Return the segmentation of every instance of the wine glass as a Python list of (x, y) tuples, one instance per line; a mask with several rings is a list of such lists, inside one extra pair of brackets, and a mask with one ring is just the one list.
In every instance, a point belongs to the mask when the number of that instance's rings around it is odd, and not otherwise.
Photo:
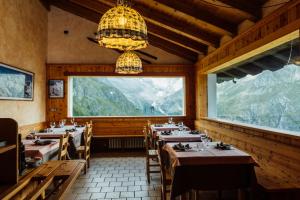
[(171, 117), (169, 118), (168, 119), (168, 123), (171, 124), (173, 123), (173, 118)]
[(56, 125), (55, 122), (50, 122), (51, 131), (53, 132)]
[(75, 125), (74, 124), (75, 120), (74, 118), (71, 118), (71, 124)]
[(204, 130), (204, 134), (201, 138), (202, 141), (205, 148), (209, 147), (208, 146), (209, 141), (210, 142), (208, 135), (208, 131), (206, 130)]

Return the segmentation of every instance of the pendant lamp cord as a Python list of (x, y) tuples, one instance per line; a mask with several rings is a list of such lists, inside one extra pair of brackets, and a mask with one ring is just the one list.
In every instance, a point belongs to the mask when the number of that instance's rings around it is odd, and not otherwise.
[(290, 48), (289, 57), (287, 62), (286, 65), (290, 64), (290, 61), (292, 56), (293, 44), (293, 39), (290, 44)]

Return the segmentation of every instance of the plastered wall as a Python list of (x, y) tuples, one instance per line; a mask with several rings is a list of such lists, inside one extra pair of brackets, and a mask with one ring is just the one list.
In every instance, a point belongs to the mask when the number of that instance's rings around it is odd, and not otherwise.
[(16, 101), (0, 100), (0, 117), (8, 117), (16, 119), (20, 126), (37, 123), (45, 121), (45, 108), (46, 68), (45, 66), (47, 50), (47, 11), (38, 0), (0, 0), (0, 62), (21, 68), (35, 73), (34, 86), (34, 101)]

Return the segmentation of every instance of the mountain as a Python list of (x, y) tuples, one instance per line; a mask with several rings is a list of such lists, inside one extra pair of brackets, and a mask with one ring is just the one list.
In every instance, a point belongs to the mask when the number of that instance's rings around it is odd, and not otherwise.
[(228, 81), (217, 85), (217, 107), (218, 117), (221, 118), (252, 124), (274, 128), (283, 129), (293, 131), (300, 131), (300, 67), (295, 65), (289, 65), (277, 71), (273, 72), (267, 70), (255, 76), (248, 76), (239, 80), (235, 83)]
[(106, 84), (94, 78), (73, 78), (73, 115), (76, 116), (137, 116), (142, 115), (142, 112), (131, 102), (117, 89)]
[(183, 78), (135, 78), (111, 77), (107, 78), (101, 77), (102, 78), (94, 77), (73, 77), (73, 114), (76, 116), (153, 116), (176, 115), (182, 115), (183, 105), (182, 101), (183, 97), (183, 89), (182, 91), (183, 82)]
[(160, 106), (161, 110), (168, 115), (182, 115), (183, 102), (182, 99), (184, 98), (183, 94), (183, 90), (178, 90), (178, 91), (168, 96), (165, 101), (164, 100)]

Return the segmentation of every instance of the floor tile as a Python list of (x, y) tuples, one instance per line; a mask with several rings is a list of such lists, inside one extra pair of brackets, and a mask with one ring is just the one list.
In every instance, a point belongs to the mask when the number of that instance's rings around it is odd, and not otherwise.
[(139, 157), (130, 157), (110, 158), (104, 157), (106, 158), (93, 158), (91, 161), (91, 166), (86, 175), (81, 175), (76, 181), (70, 191), (66, 196), (66, 200), (77, 199), (95, 199), (116, 200), (114, 199), (123, 200), (160, 199), (160, 177), (156, 174), (152, 175), (151, 184), (147, 184), (145, 172), (145, 158)]

